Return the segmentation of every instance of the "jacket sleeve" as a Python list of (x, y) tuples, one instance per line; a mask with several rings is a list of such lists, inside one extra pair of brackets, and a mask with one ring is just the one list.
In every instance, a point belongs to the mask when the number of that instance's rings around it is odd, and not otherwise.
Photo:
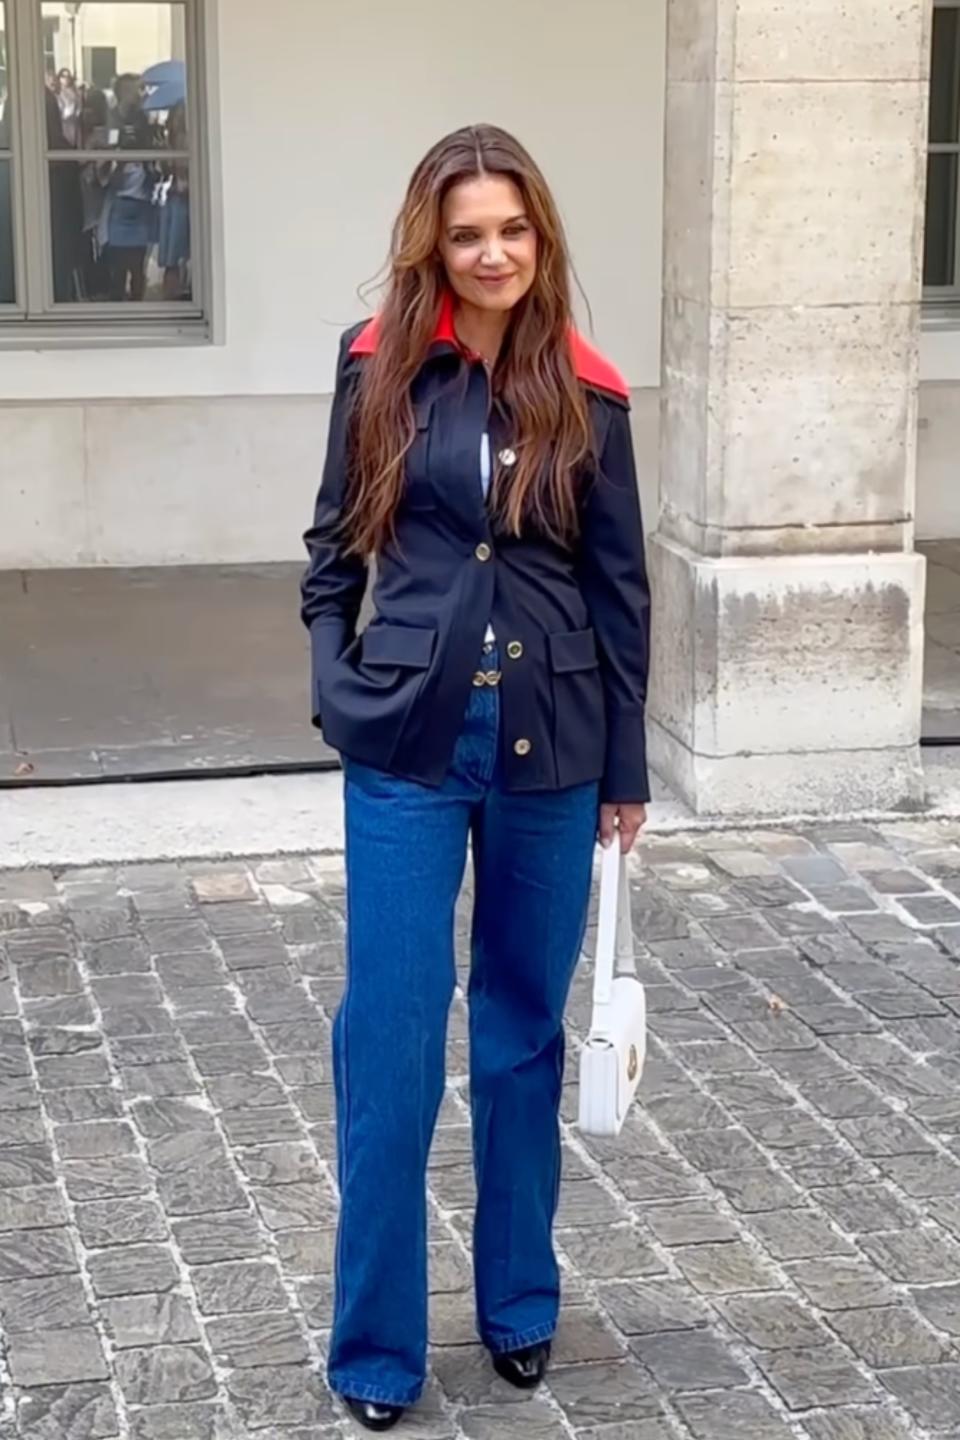
[(601, 801), (612, 804), (644, 803), (651, 798), (646, 758), (645, 709), (649, 663), (650, 596), (646, 571), (644, 539), (628, 408), (612, 401), (602, 401), (605, 428), (599, 436), (599, 467), (582, 506), (580, 555), (581, 585), (596, 636), (605, 696), (607, 727), (606, 767), (601, 786)]
[(350, 360), (350, 346), (357, 329), (350, 329), (341, 340), (335, 392), (332, 407), (326, 455), (313, 523), (303, 536), (310, 559), (301, 583), (301, 616), (310, 633), (312, 664), (312, 712), (315, 723), (319, 723), (324, 681), (329, 666), (340, 657), (354, 638), (366, 586), (367, 566), (361, 556), (347, 555), (340, 527), (346, 498), (350, 412), (358, 369)]

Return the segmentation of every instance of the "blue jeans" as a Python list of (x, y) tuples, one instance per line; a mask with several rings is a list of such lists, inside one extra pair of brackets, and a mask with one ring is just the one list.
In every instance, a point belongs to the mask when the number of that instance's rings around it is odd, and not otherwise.
[(487, 687), (474, 690), (449, 774), (437, 791), (346, 761), (348, 980), (333, 1032), (341, 1212), (337, 1245), (335, 1317), (329, 1359), (331, 1388), (353, 1398), (407, 1406), (419, 1398), (426, 1372), (428, 1297), (426, 1171), (431, 1139), (444, 1091), (446, 1024), (455, 986), (454, 909), (472, 836), (475, 886), (470, 984), (470, 1090), (477, 1197), (473, 1252), (479, 1337), (495, 1353), (548, 1340), (556, 1331), (560, 1278), (551, 1238), (560, 1180), (559, 1108), (564, 1058), (563, 1014), (583, 938), (597, 825), (598, 786), (591, 784), (559, 792), (506, 794), (497, 784), (498, 691)]

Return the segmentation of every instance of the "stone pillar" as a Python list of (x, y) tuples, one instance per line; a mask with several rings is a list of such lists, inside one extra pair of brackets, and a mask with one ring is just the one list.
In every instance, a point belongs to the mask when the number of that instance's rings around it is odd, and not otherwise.
[(655, 634), (651, 696), (651, 754), (657, 771), (700, 813), (817, 813), (916, 805), (923, 795), (919, 758), (924, 568), (913, 548), (919, 316), (931, 0), (669, 0), (661, 522), (652, 544)]

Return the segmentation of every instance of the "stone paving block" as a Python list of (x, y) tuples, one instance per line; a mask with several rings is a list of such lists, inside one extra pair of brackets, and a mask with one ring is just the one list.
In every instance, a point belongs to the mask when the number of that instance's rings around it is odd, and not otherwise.
[(838, 1130), (859, 1153), (870, 1158), (885, 1156), (911, 1155), (934, 1151), (933, 1143), (916, 1125), (904, 1117), (893, 1114), (885, 1114), (838, 1121)]
[(178, 1283), (179, 1275), (171, 1251), (163, 1245), (127, 1244), (98, 1252), (87, 1259), (87, 1268), (94, 1292), (99, 1297), (121, 1296), (158, 1291), (169, 1291)]
[(876, 1178), (870, 1167), (873, 1162), (863, 1158), (839, 1144), (805, 1147), (780, 1153), (778, 1157), (780, 1164), (789, 1171), (796, 1184), (806, 1191), (818, 1191), (821, 1187), (857, 1184), (865, 1184)]
[[(327, 1227), (308, 1230), (283, 1230), (276, 1232), (276, 1257), (286, 1273), (301, 1277), (305, 1274), (332, 1274), (334, 1270), (334, 1257), (338, 1231), (331, 1225)], [(444, 1292), (470, 1289), (472, 1282), (472, 1269), (468, 1259), (455, 1241), (439, 1240), (429, 1245), (429, 1272), (430, 1292), (440, 1295)]]
[(69, 1274), (35, 1279), (0, 1283), (0, 1322), (7, 1333), (38, 1329), (53, 1329), (65, 1326), (81, 1326), (89, 1323), (90, 1317), (82, 1283), (78, 1275)]
[(235, 1146), (260, 1145), (282, 1140), (300, 1140), (303, 1133), (300, 1122), (294, 1111), (286, 1106), (227, 1110), (223, 1112), (222, 1125), (229, 1141)]
[(733, 1391), (716, 1395), (700, 1395), (694, 1394), (679, 1396), (674, 1401), (677, 1409), (696, 1440), (788, 1440), (792, 1433), (782, 1418), (762, 1395), (751, 1391)]
[(7, 1338), (7, 1360), (11, 1378), (16, 1385), (27, 1387), (68, 1384), (72, 1382), (107, 1379), (108, 1371), (99, 1338), (93, 1327), (87, 1325), (10, 1334)]
[(954, 1357), (950, 1345), (942, 1340), (915, 1314), (904, 1306), (892, 1305), (851, 1310), (833, 1314), (829, 1318), (830, 1325), (857, 1356), (874, 1369), (902, 1366), (937, 1364)]
[(209, 1133), (215, 1131), (216, 1123), (214, 1116), (209, 1109), (205, 1108), (200, 1100), (191, 1098), (162, 1097), (154, 1099), (135, 1101), (131, 1107), (137, 1128), (149, 1140), (156, 1140), (164, 1136), (178, 1135), (185, 1132), (202, 1130)]
[(13, 1146), (7, 1144), (0, 1152), (0, 1189), (13, 1189), (55, 1183), (56, 1173), (53, 1155), (46, 1141), (40, 1144)]
[(684, 1331), (704, 1326), (709, 1318), (709, 1310), (693, 1289), (684, 1283), (672, 1280), (651, 1280), (599, 1286), (600, 1301), (615, 1324), (626, 1336), (639, 1336)]
[(918, 1285), (960, 1280), (960, 1247), (941, 1231), (934, 1228), (915, 1228), (884, 1234), (864, 1235), (860, 1240), (860, 1248), (895, 1282)]
[[(583, 1305), (568, 1305), (561, 1312), (554, 1347), (554, 1359), (558, 1366), (586, 1362), (619, 1359), (627, 1352), (622, 1339), (604, 1320), (594, 1308)], [(474, 1311), (472, 1295), (469, 1300), (469, 1310), (472, 1324)]]
[[(240, 1415), (251, 1430), (261, 1430), (270, 1425), (287, 1426), (321, 1424), (334, 1419), (333, 1403), (326, 1389), (307, 1366), (277, 1366), (235, 1371), (227, 1377), (227, 1389)], [(461, 1352), (452, 1352), (456, 1358)]]
[(774, 1271), (759, 1258), (751, 1247), (741, 1242), (736, 1241), (720, 1244), (699, 1244), (674, 1250), (674, 1258), (685, 1279), (701, 1294), (717, 1296), (746, 1291), (778, 1289), (780, 1284)]
[(887, 1098), (861, 1081), (849, 1079), (842, 1082), (827, 1081), (821, 1084), (813, 1083), (804, 1087), (804, 1098), (829, 1119), (837, 1120), (890, 1113)]
[(189, 1265), (204, 1265), (219, 1261), (258, 1257), (266, 1249), (266, 1240), (255, 1217), (247, 1211), (239, 1211), (175, 1221), (173, 1230), (180, 1253)]
[(806, 1202), (803, 1192), (769, 1168), (717, 1171), (711, 1174), (711, 1180), (722, 1192), (737, 1211), (746, 1214), (803, 1206)]
[[(595, 1181), (577, 1181), (562, 1187), (557, 1218), (557, 1229), (563, 1230), (615, 1223), (622, 1217), (614, 1199)], [(438, 1183), (442, 1177), (435, 1173), (431, 1178), (431, 1186), (440, 1194), (442, 1187)], [(467, 1170), (469, 1176), (472, 1196), (472, 1171)]]
[(133, 1348), (198, 1341), (202, 1337), (188, 1301), (184, 1296), (175, 1294), (138, 1294), (105, 1301), (99, 1308), (108, 1334), (117, 1349)]
[(61, 1171), (69, 1197), (76, 1202), (146, 1194), (152, 1187), (151, 1176), (140, 1156), (110, 1156), (67, 1162), (61, 1166)]
[(230, 1433), (221, 1406), (209, 1403), (189, 1403), (185, 1404), (163, 1404), (130, 1411), (130, 1440), (219, 1440)]
[(224, 1164), (213, 1165), (198, 1163), (193, 1166), (159, 1176), (157, 1187), (161, 1203), (169, 1216), (200, 1215), (223, 1211), (247, 1209), (247, 1201), (232, 1166)]
[(120, 1076), (127, 1097), (148, 1097), (152, 1098), (181, 1096), (199, 1093), (201, 1087), (195, 1079), (187, 1064), (178, 1062), (165, 1063), (161, 1062), (121, 1067)]
[(863, 1409), (849, 1409), (843, 1408), (804, 1417), (804, 1431), (810, 1440), (911, 1440), (915, 1432), (894, 1413), (890, 1403)]
[(661, 1274), (665, 1271), (664, 1263), (638, 1230), (627, 1224), (566, 1230), (560, 1239), (563, 1249), (580, 1272), (599, 1279), (628, 1278)]
[(118, 974), (149, 973), (151, 963), (150, 952), (143, 940), (132, 935), (84, 944), (83, 951), (85, 965), (92, 976), (104, 976)]
[[(513, 1423), (515, 1419), (515, 1408), (508, 1405), (503, 1406), (487, 1405), (468, 1410), (464, 1413), (461, 1423), (462, 1432), (467, 1440), (500, 1440), (513, 1433)], [(524, 1410), (523, 1419), (523, 1433), (532, 1440), (565, 1440), (568, 1433), (556, 1411), (542, 1400), (534, 1398)]]
[(660, 1206), (649, 1206), (643, 1212), (644, 1222), (662, 1244), (669, 1247), (735, 1240), (741, 1238), (741, 1231), (733, 1221), (719, 1213), (715, 1205), (705, 1200), (689, 1200)]
[(119, 1435), (119, 1425), (112, 1396), (107, 1384), (80, 1382), (63, 1386), (40, 1387), (24, 1393), (19, 1399), (17, 1415), (18, 1433), (25, 1440), (110, 1440)]
[(779, 1261), (810, 1259), (835, 1255), (850, 1255), (855, 1252), (852, 1244), (834, 1231), (825, 1218), (813, 1211), (798, 1209), (780, 1212), (774, 1211), (752, 1215), (747, 1222), (751, 1231), (774, 1258)]
[(787, 1263), (785, 1269), (792, 1282), (807, 1296), (811, 1303), (828, 1312), (883, 1305), (891, 1300), (893, 1293), (888, 1281), (875, 1268), (862, 1258), (838, 1257)]
[(110, 1053), (115, 1065), (123, 1071), (163, 1064), (182, 1063), (188, 1059), (188, 1052), (180, 1035), (174, 1032), (164, 1034), (113, 1038), (109, 1042)]
[(785, 1349), (814, 1346), (828, 1342), (833, 1338), (816, 1317), (805, 1307), (787, 1295), (754, 1294), (725, 1297), (717, 1301), (717, 1308), (728, 1322), (751, 1346), (761, 1350)]
[(94, 1248), (150, 1241), (161, 1241), (167, 1237), (167, 1225), (162, 1212), (156, 1202), (149, 1198), (129, 1197), (80, 1204), (75, 1207), (76, 1224), (84, 1246)]
[(204, 1163), (221, 1167), (229, 1165), (230, 1155), (226, 1146), (217, 1134), (202, 1130), (186, 1130), (181, 1133), (167, 1134), (148, 1142), (147, 1148), (152, 1168), (161, 1176), (191, 1170)]
[(937, 1328), (953, 1336), (960, 1337), (960, 1284), (954, 1283), (946, 1285), (929, 1285), (912, 1291), (913, 1300), (922, 1314)]
[(747, 1384), (748, 1376), (720, 1337), (707, 1330), (700, 1330), (631, 1337), (629, 1344), (632, 1349), (660, 1386), (670, 1393), (733, 1388)]
[(671, 1140), (686, 1161), (696, 1169), (706, 1174), (736, 1166), (753, 1167), (763, 1166), (765, 1159), (764, 1153), (751, 1137), (738, 1127), (726, 1127), (712, 1131), (682, 1132), (672, 1135)]
[(248, 1263), (237, 1261), (198, 1265), (192, 1276), (201, 1312), (206, 1316), (284, 1309), (287, 1303), (279, 1272), (273, 1263), (259, 1261)]
[(114, 1375), (128, 1404), (145, 1405), (207, 1399), (215, 1395), (217, 1386), (210, 1363), (204, 1351), (198, 1345), (163, 1345), (119, 1351), (114, 1358)]
[(60, 1124), (121, 1118), (123, 1111), (123, 1097), (120, 1091), (109, 1086), (91, 1086), (52, 1092), (46, 1097), (46, 1111), (51, 1120)]
[(252, 1186), (251, 1191), (261, 1217), (268, 1228), (275, 1231), (313, 1225), (330, 1225), (336, 1220), (336, 1200), (317, 1182), (298, 1182), (293, 1184)]
[(954, 1197), (960, 1194), (960, 1163), (944, 1158), (937, 1154), (911, 1154), (897, 1157), (878, 1159), (879, 1168), (909, 1195), (916, 1198), (943, 1197)]
[(907, 1411), (920, 1425), (938, 1429), (960, 1425), (960, 1363), (927, 1366), (916, 1366), (885, 1370), (882, 1374), (883, 1383), (896, 1397)]
[(778, 1108), (769, 1111), (751, 1110), (743, 1115), (741, 1123), (760, 1145), (772, 1150), (789, 1150), (801, 1146), (831, 1143), (832, 1132), (817, 1119), (801, 1111)]
[(288, 1142), (241, 1150), (237, 1156), (239, 1165), (250, 1180), (259, 1184), (270, 1186), (313, 1181), (319, 1183), (321, 1174), (317, 1157), (313, 1147), (305, 1143)]
[(221, 1363), (236, 1369), (267, 1365), (291, 1365), (307, 1360), (306, 1344), (301, 1330), (294, 1316), (283, 1311), (268, 1311), (226, 1316), (206, 1322), (207, 1339), (214, 1353)]
[(703, 1131), (711, 1132), (724, 1126), (726, 1118), (718, 1105), (697, 1091), (690, 1090), (648, 1097), (644, 1104), (644, 1112), (658, 1126), (671, 1135), (684, 1132)]
[(67, 1216), (63, 1200), (58, 1189), (52, 1185), (28, 1187), (0, 1192), (0, 1232), (52, 1228), (66, 1224)]
[(129, 1155), (135, 1149), (135, 1139), (133, 1131), (127, 1122), (112, 1120), (101, 1120), (88, 1122), (60, 1124), (54, 1128), (54, 1142), (61, 1157), (65, 1160), (121, 1155)]
[(0, 1237), (0, 1281), (39, 1278), (75, 1272), (78, 1268), (73, 1242), (68, 1232), (60, 1229), (3, 1233)]
[(801, 1411), (818, 1406), (865, 1404), (878, 1398), (879, 1390), (875, 1381), (864, 1374), (849, 1358), (841, 1345), (828, 1344), (811, 1348), (793, 1349), (759, 1353), (756, 1361), (769, 1382), (791, 1411)]
[(618, 1362), (604, 1362), (567, 1366), (550, 1371), (549, 1391), (562, 1408), (569, 1422), (575, 1427), (611, 1425), (656, 1417), (661, 1413), (662, 1403), (650, 1378), (634, 1361), (630, 1359)]

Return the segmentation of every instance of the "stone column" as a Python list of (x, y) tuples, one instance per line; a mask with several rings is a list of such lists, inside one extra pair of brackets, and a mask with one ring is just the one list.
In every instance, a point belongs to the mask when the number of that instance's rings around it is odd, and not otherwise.
[(669, 0), (661, 522), (652, 544), (655, 637), (651, 699), (651, 753), (656, 770), (698, 811), (724, 814), (826, 812), (917, 805), (923, 794), (919, 759), (924, 569), (913, 547), (919, 320), (930, 0)]

